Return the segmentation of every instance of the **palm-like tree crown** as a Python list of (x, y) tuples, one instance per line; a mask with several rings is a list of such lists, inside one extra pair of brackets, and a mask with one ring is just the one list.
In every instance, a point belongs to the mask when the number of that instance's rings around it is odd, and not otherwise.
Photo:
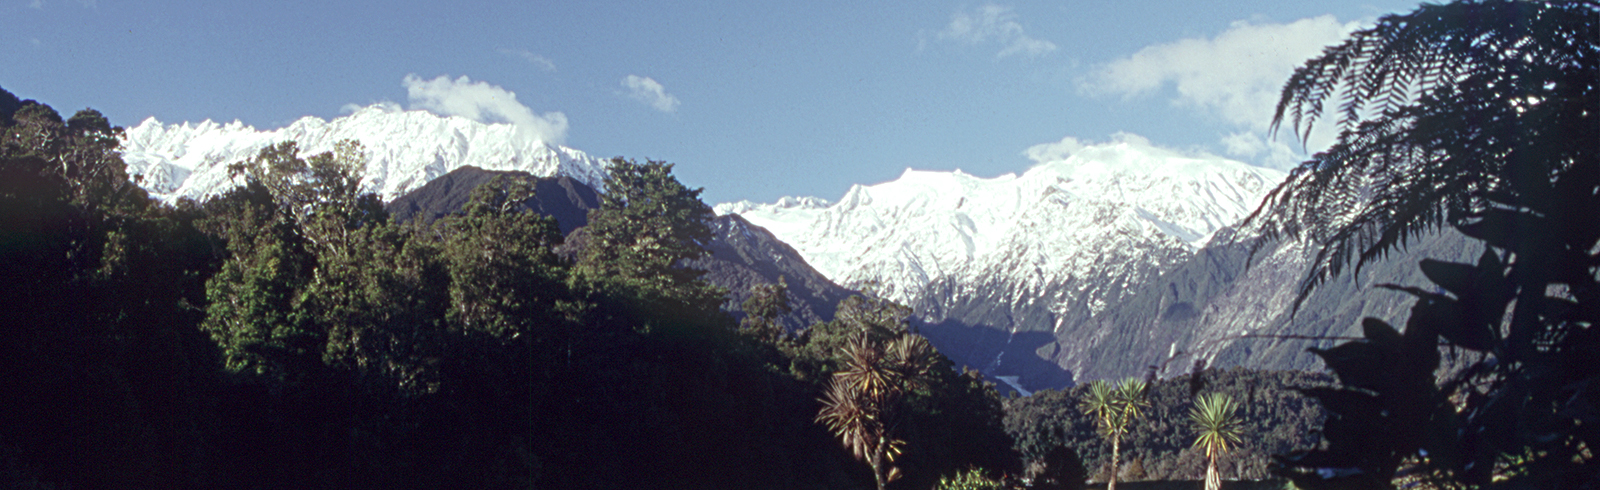
[(1244, 429), (1242, 420), (1236, 416), (1237, 402), (1224, 393), (1210, 393), (1200, 398), (1191, 409), (1190, 414), (1191, 425), (1198, 434), (1194, 446), (1203, 450), (1208, 458), (1216, 458), (1226, 453), (1241, 443)]
[(894, 425), (892, 420), (901, 397), (925, 385), (927, 376), (935, 364), (935, 350), (923, 336), (902, 332), (892, 339), (880, 343), (863, 331), (853, 334), (844, 348), (842, 367), (835, 374), (822, 399), (823, 407), (815, 420), (827, 426), (852, 453), (854, 457), (872, 464), (879, 486), (898, 478), (900, 470), (891, 464), (904, 449), (905, 441), (893, 437)]

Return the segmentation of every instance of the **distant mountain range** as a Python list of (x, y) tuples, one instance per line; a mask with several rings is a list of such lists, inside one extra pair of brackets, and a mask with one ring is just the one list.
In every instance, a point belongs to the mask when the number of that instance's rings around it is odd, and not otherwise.
[[(1314, 249), (1293, 241), (1262, 247), (1249, 268), (1251, 237), (1232, 228), (1284, 177), (1283, 173), (1220, 158), (1186, 156), (1128, 139), (1078, 149), (1069, 156), (1041, 163), (1019, 175), (982, 178), (958, 172), (907, 171), (896, 181), (852, 188), (836, 203), (812, 197), (787, 198), (768, 204), (746, 202), (719, 204), (711, 256), (692, 265), (709, 270), (708, 279), (730, 290), (729, 309), (736, 310), (753, 285), (786, 279), (796, 311), (782, 321), (792, 330), (830, 319), (836, 302), (861, 289), (910, 305), (918, 316), (918, 329), (946, 354), (1024, 392), (1086, 380), (1141, 375), (1154, 365), (1168, 375), (1185, 373), (1197, 360), (1216, 366), (1242, 365), (1274, 369), (1316, 369), (1320, 364), (1303, 349), (1320, 343), (1289, 337), (1357, 335), (1360, 316), (1375, 315), (1401, 323), (1406, 313), (1406, 297), (1372, 289), (1378, 283), (1426, 284), (1414, 265), (1418, 256), (1462, 259), (1475, 253), (1460, 237), (1444, 233), (1417, 240), (1409, 250), (1323, 286), (1295, 313), (1290, 306)], [(238, 123), (162, 124), (151, 119), (129, 129), (123, 143), (131, 177), (162, 200), (205, 199), (236, 185), (225, 166), (248, 159), (267, 144), (294, 139), (308, 152), (326, 151), (343, 138), (362, 141), (370, 156), (363, 185), (381, 196), (396, 219), (434, 219), (459, 209), (473, 188), (500, 172), (524, 172), (539, 177), (536, 211), (556, 217), (571, 242), (580, 243), (587, 211), (597, 206), (605, 162), (576, 150), (521, 137), (512, 127), (414, 111), (387, 111), (375, 106), (329, 121), (307, 117), (279, 130), (259, 131)]]
[(349, 139), (363, 143), (369, 157), (363, 179), (364, 188), (389, 202), (455, 169), (469, 165), (489, 170), (519, 170), (543, 177), (564, 175), (597, 189), (605, 179), (605, 161), (572, 149), (520, 135), (513, 125), (485, 124), (458, 117), (442, 117), (423, 111), (393, 111), (377, 104), (329, 121), (309, 116), (277, 130), (263, 131), (237, 122), (222, 124), (211, 121), (167, 125), (150, 118), (127, 130), (121, 145), (130, 176), (155, 197), (170, 202), (185, 197), (203, 201), (239, 184), (228, 174), (227, 165), (253, 158), (261, 148), (283, 141), (296, 141), (307, 155), (332, 150), (336, 142)]
[(774, 204), (733, 203), (717, 206), (723, 214), (739, 214), (791, 244), (819, 270), (847, 288), (874, 288), (878, 293), (911, 306), (926, 324), (923, 329), (940, 349), (958, 360), (1001, 377), (1017, 376), (1025, 390), (1066, 385), (1072, 378), (1057, 365), (1077, 361), (1041, 355), (1041, 349), (1058, 342), (1087, 342), (1114, 334), (1115, 327), (1069, 339), (1067, 319), (1094, 316), (1129, 300), (1142, 286), (1188, 261), (1218, 231), (1246, 216), (1284, 174), (1219, 158), (1194, 158), (1158, 149), (1135, 139), (1083, 148), (1066, 158), (1041, 163), (1021, 175), (980, 178), (960, 172), (906, 171), (899, 179), (878, 185), (852, 187), (837, 204), (813, 199), (786, 199)]

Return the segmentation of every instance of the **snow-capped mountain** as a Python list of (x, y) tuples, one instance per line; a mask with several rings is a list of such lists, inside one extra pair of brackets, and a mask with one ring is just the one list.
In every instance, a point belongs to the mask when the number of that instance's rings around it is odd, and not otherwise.
[(151, 118), (127, 130), (121, 145), (130, 176), (155, 197), (170, 202), (185, 197), (204, 200), (240, 184), (229, 176), (227, 165), (252, 158), (263, 147), (283, 141), (296, 140), (305, 156), (331, 150), (338, 141), (352, 139), (363, 143), (369, 157), (362, 184), (387, 202), (457, 168), (470, 165), (489, 170), (523, 170), (538, 176), (566, 175), (598, 188), (605, 178), (604, 162), (574, 149), (549, 144), (518, 132), (517, 127), (507, 124), (486, 124), (459, 117), (443, 117), (424, 111), (402, 111), (381, 105), (374, 105), (330, 121), (308, 116), (280, 129), (264, 131), (237, 122), (222, 124), (211, 121), (168, 125)]
[(877, 293), (909, 305), (929, 324), (923, 330), (949, 355), (994, 375), (1020, 375), (1031, 386), (1058, 385), (1045, 379), (1056, 363), (1027, 368), (1044, 360), (1033, 350), (1055, 342), (1061, 318), (1094, 314), (1187, 259), (1219, 230), (1245, 217), (1285, 174), (1216, 157), (1191, 157), (1153, 147), (1137, 139), (1130, 138), (1079, 149), (1068, 157), (1042, 162), (1020, 175), (980, 178), (960, 172), (906, 171), (899, 179), (878, 185), (852, 187), (835, 205), (812, 199), (787, 199), (774, 204), (732, 203), (717, 206), (719, 213), (736, 213), (792, 245), (811, 265), (835, 282), (850, 288), (872, 287)]

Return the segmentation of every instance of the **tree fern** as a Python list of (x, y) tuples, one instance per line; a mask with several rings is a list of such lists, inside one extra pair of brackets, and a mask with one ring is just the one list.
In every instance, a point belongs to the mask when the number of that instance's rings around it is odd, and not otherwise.
[(1287, 127), (1304, 142), (1329, 105), (1336, 105), (1340, 135), (1334, 145), (1298, 166), (1245, 222), (1262, 238), (1257, 247), (1284, 238), (1308, 239), (1321, 247), (1312, 270), (1302, 284), (1295, 307), (1320, 283), (1342, 272), (1347, 265), (1360, 266), (1404, 245), (1408, 240), (1461, 220), (1488, 206), (1487, 196), (1499, 193), (1521, 194), (1530, 181), (1548, 181), (1553, 174), (1580, 161), (1592, 161), (1600, 132), (1596, 125), (1600, 27), (1600, 2), (1479, 0), (1424, 5), (1412, 13), (1388, 15), (1298, 68), (1283, 88), (1272, 125), (1273, 131)]

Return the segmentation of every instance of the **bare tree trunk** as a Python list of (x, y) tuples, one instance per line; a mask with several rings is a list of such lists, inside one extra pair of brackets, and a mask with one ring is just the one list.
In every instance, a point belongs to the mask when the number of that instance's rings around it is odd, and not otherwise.
[(1109, 478), (1107, 480), (1107, 485), (1106, 490), (1115, 490), (1116, 485), (1120, 469), (1120, 434), (1113, 434), (1113, 452)]
[(870, 462), (875, 479), (877, 490), (885, 490), (885, 478), (882, 461), (882, 450), (875, 450)]
[(1220, 490), (1220, 475), (1216, 467), (1216, 457), (1210, 457), (1205, 478), (1205, 490)]

